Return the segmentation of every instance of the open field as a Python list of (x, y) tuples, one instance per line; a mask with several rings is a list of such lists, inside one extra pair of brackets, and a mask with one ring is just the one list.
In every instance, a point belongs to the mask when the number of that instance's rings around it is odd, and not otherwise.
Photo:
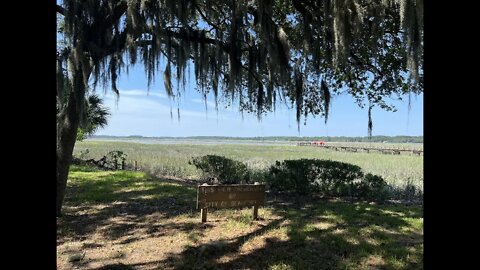
[[(118, 171), (99, 171), (88, 167), (71, 166), (63, 217), (57, 219), (57, 269), (123, 270), (144, 269), (350, 269), (423, 269), (423, 209), (417, 206), (383, 205), (360, 202), (347, 202), (339, 200), (324, 200), (312, 198), (284, 198), (267, 195), (267, 205), (259, 209), (260, 220), (252, 221), (250, 209), (213, 211), (209, 213), (209, 221), (203, 225), (195, 208), (196, 189), (182, 181), (164, 178), (154, 178), (142, 172)], [(225, 151), (244, 157), (245, 153), (234, 147)], [(126, 151), (139, 146), (127, 144), (122, 150)], [(173, 153), (184, 150), (168, 147)], [(285, 149), (280, 149), (280, 153), (290, 153)], [(268, 157), (275, 157), (270, 151)], [(204, 149), (192, 148), (199, 152)]]
[[(316, 147), (297, 146), (293, 143), (284, 145), (254, 144), (191, 144), (179, 143), (171, 144), (104, 141), (86, 141), (76, 143), (74, 154), (78, 157), (82, 151), (90, 150), (86, 157), (98, 159), (110, 151), (119, 150), (127, 154), (127, 163), (132, 163), (135, 159), (144, 170), (156, 175), (166, 175), (193, 179), (197, 179), (201, 176), (201, 172), (187, 162), (193, 157), (211, 154), (221, 155), (245, 162), (250, 168), (261, 170), (266, 169), (277, 160), (309, 158), (327, 159), (355, 164), (361, 167), (364, 171), (383, 176), (388, 183), (394, 186), (402, 187), (409, 183), (415, 185), (418, 189), (423, 190), (423, 156), (405, 155), (388, 155), (377, 153), (365, 153), (361, 152), (355, 153), (338, 151)], [(415, 145), (416, 149), (420, 149), (420, 145)], [(375, 144), (371, 145), (386, 145), (381, 143)], [(411, 147), (408, 143), (403, 147)], [(341, 143), (350, 145), (353, 143)]]

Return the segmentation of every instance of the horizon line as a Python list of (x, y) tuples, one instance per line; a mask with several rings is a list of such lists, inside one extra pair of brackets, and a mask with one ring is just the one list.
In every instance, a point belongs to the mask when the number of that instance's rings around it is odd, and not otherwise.
[[(284, 135), (262, 136), (235, 136), (213, 135), (209, 135), (187, 136), (153, 136), (133, 135), (91, 135), (86, 138), (99, 137), (131, 137), (154, 138), (191, 138), (208, 137), (212, 137), (235, 138), (257, 138), (280, 137), (286, 137), (291, 138), (295, 137), (300, 138), (326, 137), (334, 138), (334, 137), (357, 138), (368, 138), (371, 136), (343, 136), (345, 135), (339, 136), (292, 136)], [(371, 138), (376, 137), (423, 137), (423, 135), (372, 135)]]

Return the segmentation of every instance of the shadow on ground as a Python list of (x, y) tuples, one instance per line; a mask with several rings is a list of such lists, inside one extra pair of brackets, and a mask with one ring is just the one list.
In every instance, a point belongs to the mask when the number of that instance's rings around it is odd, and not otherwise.
[[(180, 254), (172, 254), (166, 259), (167, 265), (174, 265), (176, 269), (242, 269), (246, 267), (250, 269), (324, 269), (343, 269), (354, 266), (355, 269), (422, 269), (423, 251), (416, 253), (411, 251), (411, 247), (423, 242), (423, 235), (415, 232), (401, 233), (402, 229), (410, 226), (399, 216), (420, 217), (422, 212), (415, 210), (400, 211), (396, 207), (388, 206), (371, 206), (365, 203), (352, 204), (343, 202), (331, 202), (327, 201), (310, 203), (306, 200), (287, 207), (272, 203), (273, 210), (282, 218), (271, 222), (263, 228), (231, 240), (226, 240), (223, 246), (216, 243), (208, 243), (203, 245), (189, 247)], [(242, 246), (253, 237), (261, 237), (260, 247), (253, 250), (241, 253)], [(287, 230), (287, 240), (268, 236), (268, 231), (283, 228)], [(407, 257), (411, 255), (411, 260), (401, 265), (393, 257)], [(380, 254), (384, 258), (392, 257), (392, 260), (379, 259), (371, 254)], [(336, 222), (329, 219), (333, 212)], [(332, 224), (322, 228), (322, 224)], [(320, 224), (316, 226), (311, 224)]]
[[(177, 231), (189, 231), (193, 229), (205, 230), (206, 226), (192, 223), (172, 223), (159, 225), (156, 221), (163, 220), (182, 215), (196, 215), (196, 189), (188, 186), (182, 186), (179, 181), (155, 178), (145, 175), (140, 178), (129, 178), (129, 173), (115, 174), (109, 174), (109, 172), (101, 172), (105, 174), (99, 176), (94, 180), (74, 181), (67, 189), (63, 216), (57, 220), (57, 238), (60, 244), (62, 240), (70, 237), (85, 236), (102, 231), (104, 236), (112, 241), (127, 235), (136, 230), (147, 230), (145, 237), (161, 234), (166, 231), (173, 233)], [(133, 242), (136, 239), (128, 239)]]
[[(102, 266), (93, 270), (112, 270), (153, 269), (342, 269), (348, 268), (363, 269), (423, 269), (423, 231), (411, 230), (412, 225), (405, 220), (422, 218), (422, 209), (418, 207), (405, 207), (390, 205), (373, 205), (363, 202), (350, 202), (303, 198), (273, 198), (268, 198), (267, 206), (277, 218), (265, 220), (265, 225), (251, 232), (235, 237), (187, 246), (179, 253), (172, 253), (160, 260), (129, 264), (117, 263)], [(101, 190), (104, 198), (108, 198), (109, 202), (100, 202), (86, 199), (77, 201), (67, 199), (65, 215), (57, 221), (59, 229), (57, 237), (59, 243), (68, 239), (86, 237), (91, 233), (100, 232), (109, 240), (120, 240), (119, 244), (125, 244), (145, 238), (181, 232), (198, 231), (200, 236), (207, 230), (217, 225), (213, 222), (203, 224), (199, 222), (172, 222), (159, 224), (155, 221), (186, 215), (198, 217), (195, 207), (196, 190), (191, 187), (179, 185), (163, 185), (162, 179), (145, 179), (137, 180), (148, 188), (140, 190), (123, 190), (122, 185), (110, 186), (108, 181), (87, 182), (72, 186), (72, 193), (81, 198), (84, 191)], [(247, 249), (244, 246), (255, 239), (256, 243), (255, 248)], [(276, 237), (275, 231), (286, 231), (286, 237)], [(125, 186), (133, 186), (130, 182), (124, 182)], [(142, 230), (142, 234), (133, 234), (137, 230)]]

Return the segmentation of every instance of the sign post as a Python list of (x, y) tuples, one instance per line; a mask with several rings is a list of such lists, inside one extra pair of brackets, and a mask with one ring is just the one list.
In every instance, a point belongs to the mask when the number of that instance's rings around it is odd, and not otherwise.
[(241, 185), (209, 185), (205, 184), (198, 186), (197, 199), (197, 209), (201, 209), (201, 218), (202, 222), (206, 222), (207, 218), (207, 212), (209, 208), (215, 209), (224, 208), (236, 208), (253, 206), (253, 211), (252, 215), (253, 219), (258, 219), (258, 207), (265, 204), (265, 184)]

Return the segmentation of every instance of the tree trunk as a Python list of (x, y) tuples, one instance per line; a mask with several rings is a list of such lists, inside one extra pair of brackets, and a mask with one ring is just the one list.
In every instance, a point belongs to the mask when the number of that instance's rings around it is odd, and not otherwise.
[(83, 77), (81, 69), (77, 69), (73, 77), (73, 88), (68, 98), (67, 104), (61, 116), (57, 121), (57, 148), (56, 152), (57, 158), (57, 176), (56, 215), (57, 217), (61, 216), (61, 212), (65, 194), (69, 170), (72, 159), (73, 150), (76, 140), (76, 136), (80, 121), (81, 108), (85, 98), (85, 86), (83, 82)]

